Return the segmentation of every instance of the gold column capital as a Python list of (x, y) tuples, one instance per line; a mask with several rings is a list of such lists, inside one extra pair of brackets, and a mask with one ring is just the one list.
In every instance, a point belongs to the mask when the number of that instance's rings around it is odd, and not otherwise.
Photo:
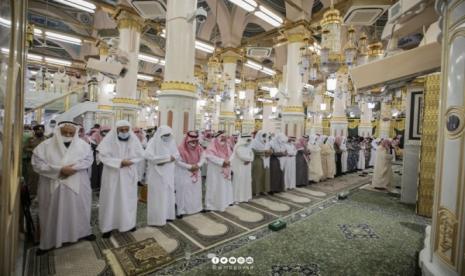
[(113, 17), (117, 22), (118, 29), (136, 29), (140, 33), (142, 29), (144, 24), (144, 20), (130, 9), (130, 8), (123, 6), (118, 6), (118, 7)]
[(252, 81), (246, 81), (245, 84), (245, 88), (248, 89), (254, 90), (258, 87), (257, 86), (256, 82)]
[(161, 89), (162, 91), (167, 90), (178, 90), (190, 92), (194, 93), (196, 92), (196, 88), (195, 84), (187, 82), (175, 81), (166, 81), (161, 84)]

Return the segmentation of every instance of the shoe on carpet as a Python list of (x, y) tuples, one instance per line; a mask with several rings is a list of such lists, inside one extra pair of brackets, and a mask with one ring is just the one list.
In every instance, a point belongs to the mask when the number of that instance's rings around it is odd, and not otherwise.
[(102, 238), (106, 239), (111, 237), (111, 231), (107, 232), (102, 234)]
[(129, 230), (131, 232), (135, 232), (137, 229), (137, 227), (135, 227)]
[(47, 250), (43, 250), (39, 248), (38, 250), (37, 248), (36, 255), (39, 256), (43, 255), (47, 253), (52, 249)]
[(183, 215), (177, 215), (176, 218), (178, 219), (182, 219), (183, 217)]

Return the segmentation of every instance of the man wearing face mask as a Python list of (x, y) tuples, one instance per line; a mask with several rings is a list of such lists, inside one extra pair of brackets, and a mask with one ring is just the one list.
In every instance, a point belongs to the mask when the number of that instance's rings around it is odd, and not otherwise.
[(28, 138), (25, 143), (23, 149), (24, 155), (25, 169), (24, 173), (25, 181), (28, 186), (30, 194), (34, 197), (37, 193), (37, 187), (39, 179), (39, 175), (33, 170), (31, 162), (33, 151), (38, 145), (47, 139), (44, 135), (44, 125), (36, 125), (33, 129), (33, 136)]
[(250, 135), (242, 135), (239, 141), (235, 146), (232, 157), (231, 166), (232, 170), (234, 174), (233, 181), (233, 194), (234, 202), (246, 202), (252, 199), (252, 167), (251, 163), (254, 159), (254, 155), (251, 147), (251, 143), (252, 139)]
[(206, 151), (206, 157), (208, 164), (206, 183), (206, 194), (205, 202), (207, 210), (218, 211), (224, 211), (229, 205), (233, 203), (233, 193), (231, 179), (231, 167), (230, 160), (232, 153), (232, 151), (227, 141), (227, 136), (222, 132), (218, 132), (215, 137), (209, 145)]
[(100, 191), (99, 204), (99, 227), (103, 238), (109, 238), (112, 230), (118, 229), (121, 232), (132, 231), (136, 231), (136, 222), (138, 195), (137, 180), (138, 182), (137, 168), (136, 164), (142, 160), (144, 156), (144, 152), (141, 144), (139, 140), (132, 131), (130, 123), (125, 120), (121, 120), (115, 123), (115, 128), (109, 131), (97, 148), (98, 153), (97, 157), (103, 164), (102, 178)]
[(251, 144), (252, 149), (254, 154), (254, 159), (252, 163), (252, 189), (253, 195), (264, 194), (270, 192), (270, 156), (272, 152), (270, 146), (268, 142), (268, 137), (267, 133), (260, 129), (256, 134), (254, 139)]
[(171, 128), (167, 126), (160, 126), (154, 136), (149, 142), (145, 151), (145, 157), (147, 161), (147, 183), (148, 187), (147, 208), (147, 225), (163, 226), (167, 221), (175, 220), (175, 193), (174, 180), (175, 162), (179, 157), (179, 153), (175, 143)]
[(39, 217), (41, 233), (39, 250), (37, 254), (42, 254), (53, 247), (58, 248), (67, 242), (75, 242), (80, 239), (95, 240), (90, 224), (91, 212), (91, 193), (90, 182), (87, 172), (93, 161), (92, 152), (89, 145), (78, 137), (78, 126), (72, 122), (61, 122), (55, 130), (53, 137), (43, 142), (34, 149), (32, 159), (32, 165), (35, 171), (40, 175), (38, 191)]
[(203, 153), (203, 150), (199, 143), (199, 137), (198, 133), (194, 131), (190, 131), (186, 135), (184, 139), (181, 143), (178, 148), (180, 156), (176, 163), (175, 175), (177, 218), (181, 218), (185, 214), (192, 214), (200, 212), (203, 208), (202, 201), (202, 181), (200, 169), (205, 162), (205, 157)]

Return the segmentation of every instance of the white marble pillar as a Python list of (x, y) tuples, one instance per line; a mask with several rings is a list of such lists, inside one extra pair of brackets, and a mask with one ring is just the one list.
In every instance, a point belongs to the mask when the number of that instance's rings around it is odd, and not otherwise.
[(465, 135), (464, 131), (465, 117), (465, 33), (464, 0), (454, 1), (437, 0), (435, 6), (440, 16), (442, 32), (442, 45), (442, 70), (439, 114), (438, 119), (438, 136), (436, 162), (434, 201), (432, 225), (426, 231), (425, 247), (420, 253), (420, 265), (423, 275), (465, 275), (465, 269), (465, 184)]
[(390, 136), (390, 130), (391, 110), (391, 105), (388, 103), (383, 101), (381, 104), (380, 118), (379, 125), (379, 138), (389, 138)]
[(272, 102), (264, 102), (263, 105), (263, 114), (262, 112), (263, 117), (262, 130), (266, 132), (270, 132), (274, 133), (276, 131), (275, 124), (275, 120), (270, 119), (270, 117), (272, 114), (272, 109), (274, 105), (274, 103)]
[(167, 125), (172, 128), (177, 143), (181, 142), (185, 133), (195, 128), (196, 102), (198, 97), (196, 91), (194, 72), (195, 56), (195, 38), (196, 20), (188, 21), (189, 17), (197, 8), (197, 0), (188, 1), (184, 0), (171, 0), (167, 2), (166, 27), (166, 45), (164, 81), (161, 86), (161, 92), (159, 96), (159, 118), (162, 125)]
[(303, 26), (299, 26), (285, 32), (288, 40), (287, 51), (287, 62), (286, 73), (284, 77), (285, 88), (289, 97), (286, 104), (282, 109), (282, 127), (281, 131), (287, 135), (299, 137), (303, 135), (304, 130), (305, 118), (302, 96), (302, 77), (299, 72), (300, 52), (300, 48), (304, 46), (303, 40), (308, 37), (308, 32)]
[(247, 81), (245, 85), (246, 91), (245, 89), (245, 94), (246, 110), (244, 111), (242, 125), (242, 133), (247, 134), (249, 134), (253, 132), (255, 128), (254, 112), (255, 104), (255, 95), (256, 83), (252, 81)]
[(372, 126), (371, 122), (372, 118), (372, 109), (368, 108), (368, 102), (364, 101), (360, 101), (359, 106), (361, 111), (360, 122), (358, 129), (358, 135), (362, 137), (371, 137), (372, 135)]
[(229, 95), (229, 99), (223, 99), (221, 103), (220, 109), (219, 126), (220, 130), (224, 130), (226, 134), (231, 135), (235, 132), (235, 122), (236, 118), (235, 107), (235, 83), (236, 73), (237, 61), (240, 56), (238, 54), (228, 51), (222, 56), (223, 64), (223, 76)]
[[(323, 133), (322, 116), (321, 112), (325, 110), (321, 110), (321, 104), (324, 103), (322, 94), (321, 94), (321, 85), (316, 91), (320, 91), (320, 93), (317, 93), (314, 97), (313, 103), (312, 106), (312, 110), (314, 113), (312, 117), (313, 121), (312, 125), (310, 129), (310, 135), (314, 135), (318, 134), (322, 135)], [(329, 106), (326, 106), (326, 110), (329, 109)]]
[(348, 94), (348, 75), (345, 67), (342, 67), (336, 74), (336, 86), (335, 95), (333, 103), (333, 111), (330, 123), (330, 135), (335, 136), (348, 136), (348, 122), (346, 114), (346, 107), (347, 97), (351, 97)]
[(138, 58), (140, 43), (140, 33), (143, 26), (143, 20), (137, 14), (129, 12), (129, 9), (124, 9), (116, 17), (118, 23), (119, 37), (119, 41), (118, 48), (127, 55), (128, 63), (126, 64), (127, 72), (124, 77), (118, 78), (116, 84), (116, 95), (112, 100), (117, 120), (122, 119), (128, 120), (131, 124), (135, 125), (137, 118), (137, 112), (139, 109), (139, 101), (137, 97), (137, 84), (138, 62)]

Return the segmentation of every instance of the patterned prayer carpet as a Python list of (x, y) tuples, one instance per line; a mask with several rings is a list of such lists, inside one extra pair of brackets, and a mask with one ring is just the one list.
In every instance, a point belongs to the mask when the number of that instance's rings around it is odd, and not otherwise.
[[(339, 192), (353, 190), (370, 182), (371, 175), (361, 176), (357, 173), (272, 195), (256, 197), (249, 202), (231, 206), (224, 212), (212, 212), (190, 215), (161, 227), (148, 227), (146, 221), (146, 204), (138, 203), (137, 232), (114, 233), (110, 239), (102, 239), (98, 227), (98, 201), (95, 197), (92, 213), (92, 226), (98, 240), (91, 242), (82, 242), (68, 245), (40, 256), (35, 255), (36, 247), (28, 250), (25, 275), (144, 275), (152, 272), (153, 275), (178, 275), (184, 272), (200, 275), (215, 275), (219, 272), (208, 270), (206, 254), (214, 252), (219, 257), (235, 249), (249, 248), (250, 252), (257, 252), (255, 246), (250, 247), (248, 243), (258, 244), (273, 237), (281, 237), (276, 244), (285, 243), (294, 244), (291, 236), (282, 236), (268, 230), (267, 225), (277, 219), (283, 219), (289, 223), (287, 230), (278, 233), (290, 233), (295, 237), (308, 237), (304, 239), (297, 239), (303, 246), (306, 242), (315, 243), (314, 237), (318, 237), (318, 233), (313, 233), (311, 229), (320, 227), (323, 232), (328, 225), (313, 223), (306, 234), (300, 236), (300, 229), (294, 234), (289, 230), (295, 228), (293, 222), (304, 220), (317, 214), (323, 218), (334, 214), (323, 215), (322, 209), (327, 212), (326, 208), (333, 205), (332, 210), (339, 206), (334, 196)], [(299, 267), (267, 267), (268, 262), (263, 261), (263, 265), (253, 264), (259, 274), (248, 271), (235, 271), (232, 275), (253, 273), (251, 275), (269, 275), (271, 271), (278, 273), (284, 273), (302, 271), (308, 275), (318, 270), (325, 271), (317, 258), (314, 262), (301, 262)], [(288, 265), (299, 264), (299, 256), (291, 262), (291, 255), (300, 254), (303, 249), (298, 249), (275, 247), (266, 249), (264, 244), (260, 250), (267, 251), (263, 256), (270, 254), (290, 256)], [(144, 245), (148, 240), (152, 249), (159, 253), (160, 262), (141, 262), (132, 257), (144, 251)], [(110, 260), (123, 259), (115, 272), (111, 268), (108, 261), (110, 253)], [(372, 224), (361, 221), (360, 231), (368, 231), (364, 224), (372, 228)], [(345, 231), (349, 231), (353, 228), (344, 226)], [(342, 220), (340, 224), (353, 225)], [(318, 246), (311, 244), (307, 249)], [(270, 264), (282, 265), (276, 261)], [(357, 206), (353, 210), (364, 209)], [(254, 258), (262, 258), (257, 253)], [(334, 236), (325, 242), (331, 242)], [(373, 231), (378, 236), (379, 231)], [(127, 252), (131, 247), (132, 253)], [(332, 220), (337, 218), (327, 217)]]

